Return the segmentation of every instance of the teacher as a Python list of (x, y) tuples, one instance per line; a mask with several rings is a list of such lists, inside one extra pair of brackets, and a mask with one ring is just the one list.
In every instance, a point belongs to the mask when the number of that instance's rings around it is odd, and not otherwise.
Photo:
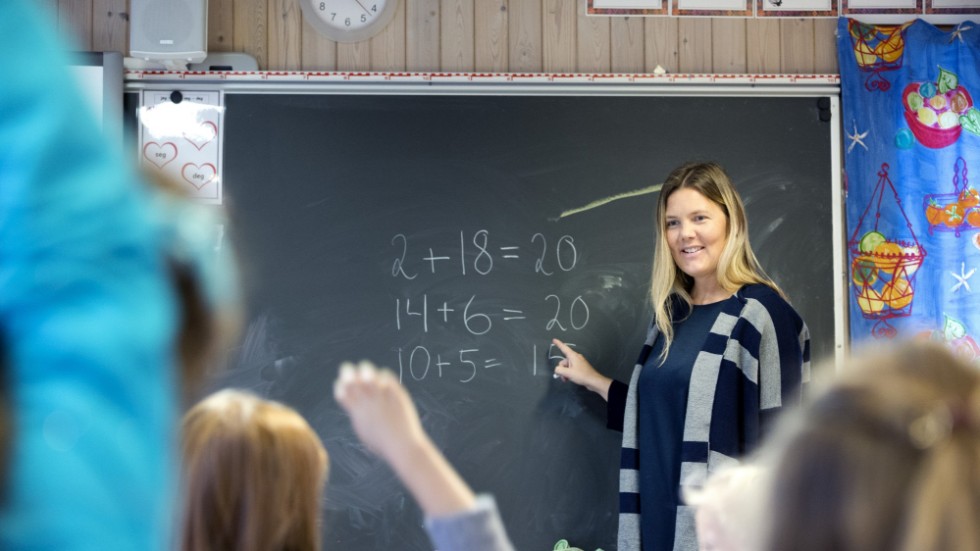
[(784, 405), (797, 402), (802, 386), (809, 378), (809, 331), (777, 285), (765, 274), (750, 246), (744, 206), (725, 170), (715, 163), (687, 163), (674, 170), (662, 185), (657, 208), (657, 232), (650, 295), (654, 312), (653, 322), (628, 385), (600, 374), (584, 357), (556, 338), (554, 342), (565, 356), (555, 369), (556, 376), (593, 390), (608, 402), (608, 427), (623, 432), (620, 468), (620, 506), (618, 548), (622, 551), (698, 550), (693, 511), (682, 503), (681, 485), (699, 486), (708, 474), (753, 450)]

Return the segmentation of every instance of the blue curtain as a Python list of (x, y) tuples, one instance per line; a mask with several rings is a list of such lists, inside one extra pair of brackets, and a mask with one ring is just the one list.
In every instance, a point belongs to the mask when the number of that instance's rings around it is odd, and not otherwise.
[(838, 26), (838, 51), (842, 87), (850, 320), (850, 336), (855, 344), (870, 339), (928, 338), (942, 341), (967, 358), (980, 358), (980, 277), (980, 192), (980, 111), (973, 103), (980, 100), (980, 25), (966, 21), (947, 33), (919, 19), (901, 26), (873, 26), (842, 17)]

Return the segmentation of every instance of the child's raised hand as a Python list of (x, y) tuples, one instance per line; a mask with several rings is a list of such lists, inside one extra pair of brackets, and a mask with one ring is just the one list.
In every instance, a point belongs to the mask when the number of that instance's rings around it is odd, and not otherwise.
[(341, 364), (339, 375), (334, 385), (334, 393), (337, 401), (349, 415), (354, 429), (358, 437), (370, 450), (389, 462), (400, 454), (423, 441), (426, 437), (421, 425), (417, 411), (408, 393), (390, 370), (376, 368), (370, 361), (361, 361), (357, 366), (349, 362)]

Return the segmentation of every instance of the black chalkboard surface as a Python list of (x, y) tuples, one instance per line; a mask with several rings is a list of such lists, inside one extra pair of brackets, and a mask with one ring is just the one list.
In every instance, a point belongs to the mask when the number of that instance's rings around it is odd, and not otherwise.
[(339, 362), (367, 358), (396, 370), (413, 395), (428, 431), (475, 490), (495, 494), (513, 542), (522, 550), (550, 550), (561, 537), (586, 550), (616, 548), (619, 434), (605, 429), (605, 405), (599, 397), (551, 377), (551, 336), (572, 343), (605, 373), (627, 380), (651, 318), (646, 296), (652, 258), (654, 192), (602, 203), (602, 199), (655, 185), (677, 164), (691, 159), (716, 160), (728, 169), (747, 205), (752, 241), (761, 262), (786, 291), (810, 327), (814, 359), (830, 357), (834, 349), (832, 189), (831, 123), (820, 121), (817, 97), (741, 97), (472, 95), (348, 95), (229, 93), (225, 98), (224, 186), (235, 224), (230, 233), (241, 250), (248, 286), (248, 325), (229, 368), (213, 385), (245, 387), (298, 408), (319, 432), (332, 458), (322, 526), (327, 550), (431, 550), (418, 509), (390, 471), (357, 444), (347, 420), (331, 397)]

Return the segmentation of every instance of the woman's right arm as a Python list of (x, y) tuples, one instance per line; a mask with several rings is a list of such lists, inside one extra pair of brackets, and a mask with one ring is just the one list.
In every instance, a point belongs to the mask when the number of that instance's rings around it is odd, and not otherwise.
[(565, 381), (569, 381), (582, 386), (600, 395), (605, 401), (609, 401), (609, 392), (613, 379), (603, 375), (596, 370), (583, 355), (573, 350), (559, 339), (555, 338), (553, 342), (561, 351), (564, 357), (555, 368), (555, 375)]

